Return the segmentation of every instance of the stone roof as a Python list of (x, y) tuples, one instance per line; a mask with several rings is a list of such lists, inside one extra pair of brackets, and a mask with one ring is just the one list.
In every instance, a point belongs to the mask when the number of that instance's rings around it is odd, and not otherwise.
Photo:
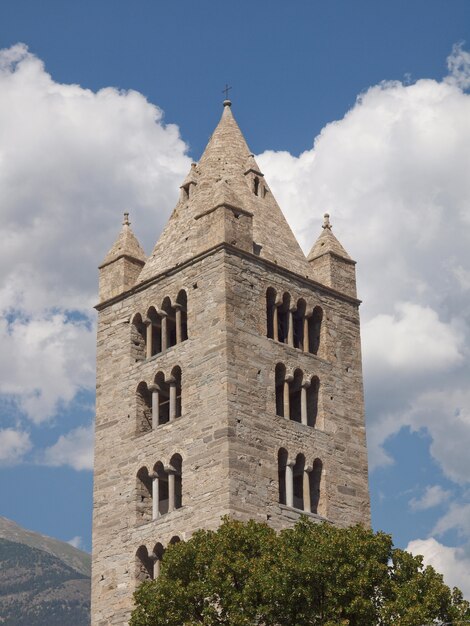
[(100, 267), (100, 268), (124, 256), (138, 261), (144, 264), (147, 258), (144, 251), (132, 230), (130, 224), (128, 217), (129, 213), (124, 213), (124, 219), (121, 230), (115, 242), (107, 254)]
[[(184, 190), (191, 181), (189, 196), (183, 193), (155, 247), (142, 270), (138, 281), (144, 281), (191, 258), (201, 251), (201, 234), (196, 218), (214, 208), (223, 201), (253, 215), (253, 240), (260, 252), (260, 256), (302, 275), (307, 275), (310, 269), (307, 260), (271, 192), (232, 114), (230, 101), (225, 101), (222, 116), (198, 164), (193, 165), (182, 186)], [(259, 177), (260, 192), (257, 196), (253, 190), (254, 177)]]
[(325, 214), (323, 228), (322, 232), (312, 247), (307, 257), (308, 261), (310, 261), (327, 253), (331, 253), (347, 260), (353, 261), (352, 259), (338, 240), (332, 231), (332, 227), (329, 220), (329, 215)]

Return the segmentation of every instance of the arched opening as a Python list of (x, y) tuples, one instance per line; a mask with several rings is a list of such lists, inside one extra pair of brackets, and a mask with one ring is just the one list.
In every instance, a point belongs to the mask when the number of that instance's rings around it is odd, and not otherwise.
[[(164, 349), (176, 345), (176, 324), (175, 309), (172, 307), (171, 302), (169, 297), (165, 297), (162, 304), (162, 311), (165, 318), (163, 325), (162, 337), (162, 341)], [(165, 335), (163, 338), (163, 333)]]
[(320, 349), (321, 336), (323, 312), (320, 306), (315, 307), (311, 316), (309, 319), (309, 352), (315, 355), (317, 355)]
[(154, 562), (154, 579), (158, 578), (161, 570), (161, 565), (165, 551), (161, 543), (157, 542), (153, 549), (152, 555)]
[(299, 369), (295, 369), (294, 376), (292, 381), (289, 385), (289, 397), (290, 415), (290, 419), (297, 422), (301, 423), (302, 411), (302, 392), (303, 372)]
[(299, 299), (297, 303), (297, 307), (295, 312), (293, 314), (293, 331), (294, 347), (299, 349), (303, 349), (304, 326), (304, 322), (306, 309), (306, 303), (304, 299)]
[(165, 380), (163, 372), (158, 372), (154, 379), (155, 384), (158, 390), (158, 400), (157, 404), (158, 408), (158, 425), (166, 424), (169, 420), (170, 416), (170, 396), (169, 387)]
[(160, 353), (162, 349), (161, 340), (161, 316), (157, 312), (155, 307), (150, 307), (147, 313), (147, 318), (148, 322), (151, 326), (151, 343), (150, 347), (147, 347), (147, 356), (150, 357)]
[(275, 316), (277, 319), (277, 315), (275, 315), (276, 301), (276, 291), (271, 287), (267, 289), (266, 296), (266, 308), (267, 330), (267, 337), (273, 339), (275, 338), (275, 331), (274, 326)]
[(163, 465), (159, 460), (154, 466), (153, 470), (158, 479), (158, 496), (157, 517), (166, 514), (168, 511), (169, 496), (168, 481), (168, 477)]
[(277, 363), (275, 370), (275, 393), (276, 411), (276, 415), (284, 417), (284, 387), (286, 376), (286, 369), (283, 364)]
[[(176, 389), (174, 393), (174, 400), (175, 404), (174, 411), (174, 417), (177, 418), (181, 417), (182, 413), (182, 375), (180, 367), (178, 365), (172, 369), (171, 374), (172, 379), (174, 380), (174, 384)], [(170, 411), (172, 408), (170, 406)]]
[(136, 501), (137, 523), (140, 524), (144, 524), (150, 522), (152, 518), (152, 480), (149, 475), (147, 467), (141, 467), (137, 473), (136, 482)]
[(187, 295), (185, 290), (181, 290), (178, 294), (176, 301), (179, 308), (180, 312), (181, 319), (179, 323), (180, 325), (180, 341), (184, 341), (188, 339), (187, 318)]
[(140, 382), (136, 391), (136, 434), (141, 434), (150, 431), (152, 428), (152, 405), (151, 394), (145, 382)]
[(281, 448), (278, 452), (278, 476), (279, 498), (279, 503), (286, 505), (286, 468), (288, 456), (287, 449)]
[(320, 514), (324, 515), (322, 498), (321, 497), (321, 482), (323, 470), (323, 465), (321, 460), (317, 458), (313, 464), (313, 468), (310, 474), (310, 486), (311, 508), (312, 513)]
[(259, 194), (259, 189), (260, 181), (258, 177), (256, 176), (255, 175), (253, 182), (253, 191), (256, 196), (260, 195)]
[(307, 424), (312, 427), (316, 426), (317, 420), (318, 410), (319, 388), (320, 382), (318, 377), (314, 376), (311, 380), (311, 383), (307, 390)]
[(278, 308), (278, 340), (284, 343), (288, 343), (289, 321), (290, 296), (288, 293), (284, 293), (282, 303)]
[(174, 503), (174, 508), (178, 509), (182, 507), (182, 457), (178, 454), (174, 454), (170, 460), (170, 465), (174, 473), (174, 495), (173, 499)]
[(148, 553), (147, 548), (142, 545), (137, 549), (136, 554), (135, 563), (136, 569), (135, 573), (137, 582), (142, 582), (153, 579), (154, 575), (154, 564), (153, 560)]
[(293, 468), (293, 502), (294, 508), (304, 510), (304, 480), (305, 458), (303, 454), (298, 454), (296, 458), (295, 464)]
[(133, 316), (130, 327), (131, 333), (131, 343), (132, 355), (135, 361), (144, 360), (146, 356), (146, 328), (143, 322), (141, 314), (138, 313)]
[(170, 540), (169, 545), (174, 545), (180, 542), (181, 540), (181, 538), (179, 536), (175, 535)]

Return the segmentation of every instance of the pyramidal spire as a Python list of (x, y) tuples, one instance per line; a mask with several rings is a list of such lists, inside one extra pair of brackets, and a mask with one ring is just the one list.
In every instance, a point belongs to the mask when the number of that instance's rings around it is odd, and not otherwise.
[(241, 248), (303, 275), (308, 275), (309, 268), (306, 258), (272, 194), (264, 177), (232, 113), (231, 100), (225, 99), (221, 118), (211, 137), (198, 163), (193, 165), (181, 188), (180, 198), (162, 234), (156, 244), (139, 277), (139, 281), (145, 281), (219, 244), (224, 243)]
[(325, 213), (322, 228), (322, 232), (314, 244), (307, 258), (309, 264), (311, 269), (310, 276), (315, 280), (332, 288), (355, 298), (356, 294), (355, 262), (350, 256), (332, 232), (332, 227), (329, 214)]
[(99, 267), (99, 293), (101, 302), (118, 295), (130, 288), (134, 286), (146, 260), (146, 255), (131, 228), (129, 218), (129, 213), (125, 212), (121, 230), (115, 242)]
[(120, 258), (125, 256), (140, 262), (146, 262), (146, 256), (144, 251), (131, 228), (129, 218), (129, 213), (125, 211), (121, 230), (116, 240), (100, 266), (100, 270), (104, 266)]

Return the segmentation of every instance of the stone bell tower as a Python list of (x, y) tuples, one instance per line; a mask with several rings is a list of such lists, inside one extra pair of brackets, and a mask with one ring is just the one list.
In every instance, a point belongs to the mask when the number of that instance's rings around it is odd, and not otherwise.
[(97, 396), (93, 534), (92, 626), (127, 625), (133, 604), (132, 594), (140, 581), (157, 576), (167, 545), (188, 537), (198, 528), (216, 528), (223, 515), (266, 522), (278, 529), (294, 524), (302, 513), (343, 526), (370, 522), (360, 343), (359, 316), (355, 282), (355, 264), (333, 234), (327, 215), (321, 235), (305, 258), (233, 116), (230, 101), (225, 101), (222, 116), (198, 164), (193, 164), (181, 187), (179, 200), (150, 257), (146, 258), (125, 215), (121, 233), (100, 267), (100, 301), (98, 309)]

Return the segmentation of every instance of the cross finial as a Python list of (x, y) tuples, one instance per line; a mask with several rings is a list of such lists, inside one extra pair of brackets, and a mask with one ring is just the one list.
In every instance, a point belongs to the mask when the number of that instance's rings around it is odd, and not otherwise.
[(129, 216), (129, 212), (124, 212), (124, 218), (123, 225), (130, 225)]
[(331, 230), (332, 228), (332, 226), (330, 222), (330, 215), (327, 213), (325, 213), (324, 216), (324, 220), (322, 228), (325, 229)]
[(225, 87), (222, 91), (225, 95), (224, 105), (230, 103), (231, 105), (229, 98), (228, 99), (229, 91), (233, 88), (226, 83)]

